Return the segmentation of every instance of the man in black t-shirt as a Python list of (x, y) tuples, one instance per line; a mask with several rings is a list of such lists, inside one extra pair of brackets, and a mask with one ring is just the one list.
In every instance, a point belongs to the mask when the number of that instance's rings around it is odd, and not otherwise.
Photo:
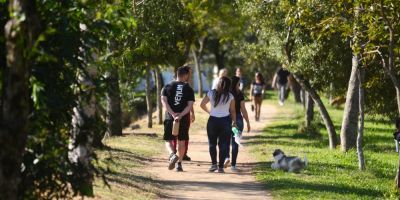
[(278, 90), (279, 104), (282, 106), (284, 103), (286, 95), (286, 91), (288, 80), (288, 78), (290, 74), (290, 72), (285, 69), (286, 68), (280, 67), (276, 73), (272, 84), (273, 87), (277, 87)]
[[(181, 162), (185, 154), (185, 141), (190, 139), (188, 134), (190, 123), (190, 110), (192, 109), (195, 98), (193, 89), (186, 83), (189, 79), (190, 69), (188, 66), (178, 67), (177, 73), (177, 77), (176, 81), (171, 82), (164, 87), (162, 91), (162, 103), (166, 111), (165, 115), (164, 126), (164, 135), (163, 137), (165, 141), (166, 147), (170, 155), (169, 162), (169, 169), (172, 170), (175, 166), (175, 164), (178, 160), (178, 164), (176, 170), (179, 171), (183, 171)], [(178, 141), (178, 157), (175, 153), (173, 143), (174, 137), (172, 134), (172, 129), (174, 120), (180, 122), (179, 128)]]

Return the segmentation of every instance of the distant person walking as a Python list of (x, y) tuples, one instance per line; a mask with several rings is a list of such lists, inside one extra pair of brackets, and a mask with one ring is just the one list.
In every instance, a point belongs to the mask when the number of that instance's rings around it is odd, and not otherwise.
[(244, 77), (243, 76), (241, 69), (239, 67), (237, 68), (236, 69), (236, 77), (240, 78), (239, 79), (239, 90), (243, 92), (244, 92), (246, 85), (246, 81)]
[[(230, 139), (232, 126), (236, 126), (236, 120), (235, 101), (233, 95), (229, 92), (231, 84), (230, 79), (226, 77), (222, 77), (219, 81), (216, 89), (209, 91), (202, 101), (200, 105), (203, 110), (210, 114), (207, 125), (207, 132), (209, 147), (209, 151), (212, 163), (209, 172), (213, 172), (217, 170), (220, 173), (224, 173), (224, 162), (226, 157), (228, 142), (229, 137)], [(217, 144), (219, 149), (219, 161), (217, 166), (217, 152), (216, 148)], [(212, 105), (210, 110), (206, 107), (209, 102)], [(231, 124), (233, 119), (233, 125)]]
[(222, 77), (227, 77), (228, 72), (226, 68), (222, 68), (224, 69), (220, 69), (218, 73), (218, 78), (214, 78), (212, 86), (211, 90), (212, 88), (212, 90), (217, 88), (219, 81)]
[(258, 121), (259, 121), (260, 117), (261, 106), (265, 89), (266, 83), (265, 85), (264, 79), (261, 73), (257, 72), (255, 75), (255, 79), (251, 85), (250, 92), (250, 100), (253, 101), (252, 110), (256, 111), (255, 112), (255, 120)]
[[(189, 135), (190, 115), (189, 113), (193, 106), (194, 100), (195, 102), (194, 92), (187, 82), (189, 78), (190, 70), (189, 66), (178, 67), (176, 81), (171, 82), (164, 87), (162, 91), (162, 103), (166, 111), (165, 115), (164, 126), (164, 134), (163, 138), (165, 141), (166, 148), (170, 155), (169, 158), (169, 165), (168, 167), (171, 171), (175, 166), (176, 162), (178, 162), (176, 169), (178, 172), (183, 171), (182, 165), (182, 161), (185, 154), (185, 141), (189, 141)], [(177, 157), (173, 143), (173, 141), (176, 138), (172, 134), (173, 125), (174, 121), (179, 121), (178, 146), (178, 155)]]
[[(231, 78), (232, 81), (230, 93), (234, 96), (235, 103), (236, 117), (236, 121), (238, 130), (242, 133), (244, 128), (244, 124), (243, 119), (247, 120), (246, 121), (247, 127), (247, 132), (250, 132), (250, 123), (247, 111), (245, 105), (245, 100), (243, 92), (240, 89), (240, 78), (235, 76)], [(235, 139), (233, 133), (231, 133), (230, 142), (232, 145), (232, 153), (231, 170), (233, 171), (237, 171), (236, 164), (239, 150), (239, 146), (235, 141)], [(227, 157), (224, 162), (224, 167), (228, 167), (225, 164), (229, 164), (230, 152), (230, 146), (228, 142), (227, 155)]]
[(279, 103), (282, 107), (284, 105), (284, 101), (285, 101), (288, 78), (290, 74), (291, 73), (284, 68), (285, 67), (280, 67), (276, 73), (273, 79), (272, 86), (278, 90), (278, 95)]

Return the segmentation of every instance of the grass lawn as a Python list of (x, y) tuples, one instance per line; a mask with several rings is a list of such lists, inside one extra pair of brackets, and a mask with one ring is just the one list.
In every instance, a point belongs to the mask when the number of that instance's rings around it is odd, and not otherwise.
[[(392, 136), (394, 125), (382, 119), (374, 119), (370, 116), (366, 117), (364, 140), (364, 151), (367, 171), (359, 171), (356, 151), (352, 150), (346, 153), (340, 152), (340, 146), (335, 150), (329, 150), (327, 133), (323, 125), (319, 125), (322, 138), (299, 133), (298, 128), (303, 120), (303, 110), (301, 105), (296, 105), (291, 97), (283, 107), (278, 106), (278, 111), (273, 123), (269, 124), (262, 134), (252, 140), (253, 144), (252, 152), (262, 164), (256, 171), (256, 176), (258, 180), (266, 184), (275, 199), (398, 199), (394, 187), (394, 178), (396, 173), (398, 157), (396, 153)], [(310, 165), (304, 171), (299, 174), (288, 173), (272, 170), (270, 166), (273, 160), (272, 153), (276, 148), (280, 148), (288, 155), (294, 155), (302, 157), (307, 156)], [(343, 109), (336, 109), (326, 104), (336, 127), (336, 131), (339, 137)], [(276, 95), (270, 91), (267, 103), (277, 104)], [(315, 108), (315, 120), (321, 123), (317, 108)]]
[(160, 183), (154, 180), (149, 173), (146, 173), (141, 170), (150, 157), (159, 154), (162, 150), (162, 144), (161, 139), (157, 137), (127, 135), (122, 137), (109, 138), (104, 143), (109, 147), (104, 150), (96, 151), (99, 161), (98, 165), (109, 169), (109, 173), (106, 175), (110, 188), (104, 185), (103, 181), (99, 178), (96, 179), (94, 189), (95, 195), (95, 199), (118, 200), (139, 199), (154, 199), (161, 196), (160, 192), (163, 187)]

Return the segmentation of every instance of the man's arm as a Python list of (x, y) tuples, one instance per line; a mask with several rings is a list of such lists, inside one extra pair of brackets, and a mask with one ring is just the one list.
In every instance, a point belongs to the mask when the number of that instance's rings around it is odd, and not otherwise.
[(194, 101), (188, 101), (188, 104), (182, 112), (177, 115), (179, 121), (183, 116), (184, 116), (190, 112), (190, 111), (193, 107)]
[(167, 97), (166, 96), (162, 96), (161, 99), (162, 104), (164, 108), (165, 108), (167, 112), (171, 114), (174, 118), (176, 117), (177, 113), (173, 112), (171, 108), (168, 103)]

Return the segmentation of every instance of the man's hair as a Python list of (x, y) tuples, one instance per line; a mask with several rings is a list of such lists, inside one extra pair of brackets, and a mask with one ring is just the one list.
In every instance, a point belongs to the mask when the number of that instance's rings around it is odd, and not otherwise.
[(397, 129), (400, 129), (400, 118), (396, 118), (395, 125)]
[(186, 75), (190, 73), (190, 67), (186, 65), (182, 66), (177, 69), (177, 76), (180, 77)]

